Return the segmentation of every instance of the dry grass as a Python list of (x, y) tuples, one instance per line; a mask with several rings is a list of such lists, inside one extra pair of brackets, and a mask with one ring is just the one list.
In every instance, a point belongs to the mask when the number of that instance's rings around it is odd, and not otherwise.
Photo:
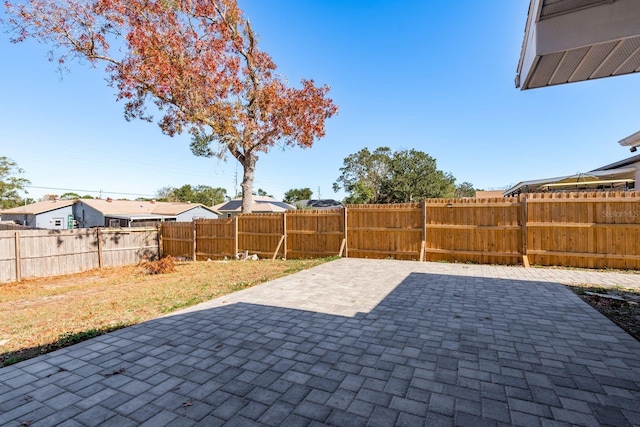
[(67, 276), (24, 281), (20, 283), (0, 284), (0, 366), (4, 366), (32, 357), (126, 326), (149, 320), (170, 312), (326, 262), (327, 258), (315, 260), (201, 262), (175, 263), (176, 272), (164, 274), (146, 274), (143, 266), (131, 266), (91, 271)]

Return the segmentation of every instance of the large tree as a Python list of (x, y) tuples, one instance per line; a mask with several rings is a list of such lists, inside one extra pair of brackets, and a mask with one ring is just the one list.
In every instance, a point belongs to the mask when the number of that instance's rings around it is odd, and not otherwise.
[(471, 182), (464, 182), (456, 186), (455, 195), (456, 198), (473, 197), (475, 197), (476, 193), (476, 190)]
[(301, 188), (291, 189), (284, 193), (284, 197), (283, 200), (285, 203), (294, 204), (299, 201), (303, 200), (307, 200), (311, 199), (313, 193), (311, 189), (307, 187), (308, 188)]
[(429, 198), (453, 197), (455, 192), (455, 178), (450, 174), (437, 169), (436, 159), (423, 152), (416, 150), (404, 150), (393, 152), (387, 147), (380, 147), (372, 153), (366, 148), (344, 159), (344, 165), (340, 170), (341, 174), (334, 185), (334, 190), (345, 189), (349, 195), (345, 199), (345, 203), (393, 203), (414, 202)]
[(31, 0), (21, 3), (9, 0), (5, 4), (10, 18), (6, 21), (15, 33), (14, 43), (31, 38), (53, 45), (52, 58), (63, 64), (72, 59), (88, 60), (92, 64), (105, 63), (111, 86), (117, 89), (118, 99), (125, 101), (125, 119), (140, 118), (149, 121), (154, 120), (146, 107), (152, 102), (163, 114), (159, 124), (163, 132), (171, 136), (187, 131), (192, 135), (191, 149), (193, 153), (200, 156), (224, 158), (229, 152), (244, 169), (242, 184), (243, 212), (251, 210), (254, 175), (259, 152), (268, 152), (274, 145), (308, 147), (325, 134), (325, 120), (337, 112), (337, 108), (327, 96), (329, 86), (317, 87), (312, 80), (302, 80), (299, 88), (288, 87), (285, 79), (276, 73), (276, 66), (269, 55), (258, 48), (256, 35), (235, 0)]
[(15, 207), (21, 204), (23, 200), (20, 196), (19, 192), (24, 190), (25, 186), (30, 184), (30, 180), (17, 176), (25, 172), (20, 168), (19, 168), (16, 162), (5, 156), (0, 156), (0, 208), (5, 209)]
[(345, 200), (346, 203), (382, 203), (379, 199), (380, 194), (383, 183), (389, 179), (390, 168), (390, 164), (393, 154), (390, 148), (386, 147), (379, 147), (372, 154), (367, 147), (345, 158), (343, 163), (344, 165), (340, 170), (341, 174), (333, 185), (335, 193), (342, 188), (349, 194)]
[(186, 184), (178, 188), (168, 187), (162, 188), (156, 192), (157, 197), (159, 201), (178, 202), (185, 202), (200, 203), (208, 206), (212, 206), (223, 202), (226, 198), (226, 189), (218, 187), (214, 188), (206, 185), (201, 185), (193, 186)]

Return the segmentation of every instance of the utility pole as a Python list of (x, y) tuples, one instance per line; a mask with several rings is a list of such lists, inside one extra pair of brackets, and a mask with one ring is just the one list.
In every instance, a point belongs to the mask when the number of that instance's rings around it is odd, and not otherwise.
[(235, 193), (233, 197), (234, 198), (238, 196), (238, 161), (236, 161), (235, 175), (235, 179), (234, 190)]
[(320, 186), (318, 186), (318, 197), (319, 201), (321, 199)]

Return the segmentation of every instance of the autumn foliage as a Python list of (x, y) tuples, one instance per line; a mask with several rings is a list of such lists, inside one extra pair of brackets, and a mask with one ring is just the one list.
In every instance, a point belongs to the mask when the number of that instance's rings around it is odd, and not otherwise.
[(31, 38), (53, 45), (51, 58), (63, 67), (70, 60), (88, 60), (93, 65), (104, 62), (111, 86), (117, 90), (117, 98), (125, 103), (125, 117), (129, 120), (138, 118), (150, 121), (154, 119), (148, 109), (150, 103), (163, 115), (157, 120), (163, 132), (171, 136), (187, 131), (192, 135), (191, 149), (196, 155), (224, 157), (228, 153), (234, 156), (244, 168), (242, 187), (244, 212), (250, 209), (257, 153), (267, 151), (275, 145), (309, 147), (325, 134), (325, 120), (337, 112), (337, 108), (328, 96), (329, 86), (316, 86), (313, 80), (302, 80), (299, 88), (289, 87), (284, 78), (276, 74), (276, 66), (269, 55), (258, 48), (255, 33), (235, 0), (31, 0), (24, 2), (4, 2), (9, 18), (4, 22), (14, 33), (13, 41), (18, 42)]

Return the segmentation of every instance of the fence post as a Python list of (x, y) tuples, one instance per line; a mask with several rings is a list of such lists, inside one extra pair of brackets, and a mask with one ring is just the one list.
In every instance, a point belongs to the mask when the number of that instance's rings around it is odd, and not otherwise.
[(163, 242), (162, 233), (163, 229), (161, 223), (159, 223), (157, 227), (157, 233), (158, 249), (158, 253), (159, 259), (163, 259)]
[(347, 209), (346, 205), (343, 209), (344, 235), (344, 240), (343, 238), (344, 246), (344, 257), (348, 259), (348, 237), (347, 228), (348, 216)]
[(521, 213), (522, 217), (521, 221), (522, 231), (522, 254), (523, 264), (525, 268), (529, 268), (530, 266), (527, 254), (527, 223), (528, 219), (527, 208), (527, 196), (526, 194), (522, 196), (522, 204)]
[(287, 212), (286, 210), (283, 214), (283, 236), (284, 242), (283, 257), (286, 261), (287, 257)]
[(103, 267), (103, 257), (102, 238), (102, 234), (101, 229), (99, 226), (96, 230), (98, 255), (98, 266), (101, 270)]
[(196, 224), (196, 220), (193, 220), (192, 223), (192, 259), (195, 263), (196, 259), (196, 243), (197, 239)]
[(19, 282), (21, 281), (21, 268), (20, 247), (20, 232), (16, 230), (15, 235), (15, 249), (16, 271), (16, 281)]
[(234, 250), (233, 257), (236, 258), (238, 253), (239, 248), (238, 247), (238, 216), (234, 216)]
[(426, 200), (422, 200), (422, 239), (420, 253), (420, 260), (421, 262), (425, 260), (426, 242)]

